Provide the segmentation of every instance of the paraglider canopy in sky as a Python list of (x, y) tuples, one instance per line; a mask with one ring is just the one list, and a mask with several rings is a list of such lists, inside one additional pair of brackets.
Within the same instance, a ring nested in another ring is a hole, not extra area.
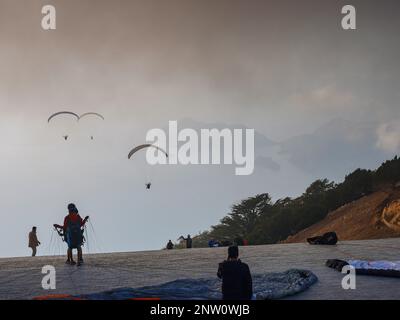
[(71, 115), (75, 117), (76, 117), (76, 118), (78, 122), (80, 118), (76, 113), (68, 111), (59, 111), (61, 112), (57, 112), (51, 115), (48, 119), (48, 123), (50, 123), (51, 120), (56, 117), (62, 115)]
[(94, 112), (88, 112), (86, 113), (85, 113), (79, 116), (79, 120), (85, 117), (92, 116), (98, 117), (99, 118), (103, 120), (105, 120), (104, 116), (98, 113)]
[(165, 154), (168, 159), (168, 153), (166, 151), (159, 147), (155, 145), (149, 144), (143, 144), (134, 148), (130, 151), (128, 155), (128, 159), (130, 159), (134, 154), (140, 150), (147, 148), (154, 148)]

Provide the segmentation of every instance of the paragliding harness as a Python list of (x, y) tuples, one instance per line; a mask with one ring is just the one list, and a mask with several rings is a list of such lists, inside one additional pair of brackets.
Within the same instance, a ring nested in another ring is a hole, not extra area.
[(70, 222), (69, 222), (65, 234), (63, 231), (63, 227), (58, 225), (54, 225), (54, 228), (59, 236), (61, 237), (63, 241), (67, 243), (70, 248), (76, 248), (79, 246), (83, 246), (86, 241), (84, 234), (84, 228), (82, 228), (79, 222), (74, 223)]
[(66, 231), (65, 239), (70, 249), (71, 248), (76, 248), (80, 247), (83, 243), (83, 235), (82, 231), (81, 224), (78, 220), (77, 222), (68, 222), (67, 228)]

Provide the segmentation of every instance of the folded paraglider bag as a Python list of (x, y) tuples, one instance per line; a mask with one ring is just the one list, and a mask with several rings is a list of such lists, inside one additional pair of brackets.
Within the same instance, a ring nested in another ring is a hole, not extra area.
[(307, 242), (310, 244), (321, 244), (322, 238), (322, 236), (317, 236), (315, 237), (307, 238)]
[(318, 245), (334, 245), (336, 244), (338, 240), (337, 236), (335, 232), (328, 232), (321, 236), (311, 237), (313, 238), (308, 238), (307, 241), (309, 244)]
[(350, 264), (346, 261), (341, 260), (337, 259), (330, 259), (326, 261), (326, 266), (334, 269), (340, 272), (341, 272), (343, 267), (347, 265), (349, 265)]

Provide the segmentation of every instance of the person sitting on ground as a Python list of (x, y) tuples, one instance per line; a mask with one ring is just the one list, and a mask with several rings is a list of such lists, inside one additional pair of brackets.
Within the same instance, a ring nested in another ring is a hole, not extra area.
[(40, 244), (40, 242), (37, 237), (37, 229), (34, 225), (34, 227), (32, 227), (32, 231), (30, 232), (29, 233), (29, 239), (28, 248), (29, 246), (32, 250), (32, 257), (35, 257), (37, 252), (37, 248)]
[[(83, 241), (83, 237), (82, 228), (90, 217), (86, 215), (85, 219), (80, 218), (79, 212), (74, 203), (70, 203), (68, 206), (68, 210), (69, 214), (64, 218), (63, 231), (64, 238), (68, 246), (67, 255), (67, 264), (75, 265), (76, 264), (73, 259), (73, 255), (72, 250), (77, 248), (78, 254), (78, 265), (81, 265), (83, 262), (82, 248)], [(56, 227), (59, 225), (53, 225)]]
[(169, 240), (166, 246), (166, 249), (170, 250), (174, 248), (174, 246), (171, 240)]
[(222, 290), (223, 300), (250, 300), (253, 294), (252, 283), (252, 277), (249, 268), (247, 264), (242, 262), (239, 258), (239, 250), (237, 246), (230, 246), (228, 249), (228, 259), (223, 262), (219, 264), (217, 275), (222, 281)]

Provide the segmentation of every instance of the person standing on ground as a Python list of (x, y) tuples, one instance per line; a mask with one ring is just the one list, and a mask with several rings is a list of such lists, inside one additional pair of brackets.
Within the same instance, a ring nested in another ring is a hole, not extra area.
[(70, 203), (68, 206), (68, 215), (64, 218), (64, 222), (62, 226), (55, 224), (54, 227), (61, 229), (62, 227), (64, 238), (68, 246), (67, 255), (67, 259), (66, 263), (71, 265), (75, 265), (76, 263), (73, 259), (73, 254), (72, 250), (77, 248), (78, 256), (78, 266), (82, 264), (83, 262), (82, 247), (84, 239), (83, 236), (83, 229), (82, 229), (89, 218), (87, 215), (84, 220), (80, 217), (79, 212), (74, 203)]
[(29, 233), (29, 239), (28, 248), (29, 246), (32, 250), (32, 257), (35, 257), (37, 252), (37, 248), (40, 244), (40, 243), (37, 237), (37, 229), (34, 225), (34, 227), (32, 227), (32, 231), (30, 232)]
[(192, 239), (189, 233), (187, 236), (187, 238), (183, 238), (185, 237), (181, 236), (181, 240), (182, 238), (185, 242), (186, 240), (186, 248), (188, 249), (192, 248)]
[(237, 246), (230, 246), (228, 249), (228, 259), (223, 262), (219, 264), (217, 275), (222, 281), (222, 290), (223, 300), (251, 300), (253, 293), (252, 282), (252, 278), (249, 267), (246, 263), (241, 262), (239, 258), (239, 250)]

